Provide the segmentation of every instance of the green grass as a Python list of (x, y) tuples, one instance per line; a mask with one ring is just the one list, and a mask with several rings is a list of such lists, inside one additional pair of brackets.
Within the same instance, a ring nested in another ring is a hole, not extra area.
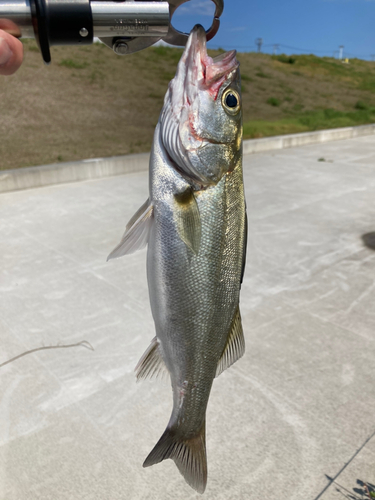
[(280, 100), (274, 97), (270, 97), (266, 102), (272, 106), (276, 107), (280, 105)]
[(176, 49), (169, 47), (161, 46), (157, 46), (159, 47), (153, 47), (150, 49), (152, 52), (153, 58), (159, 61), (164, 61), (166, 57), (168, 59), (176, 64), (178, 63), (181, 57), (183, 51), (180, 49)]
[(288, 56), (284, 54), (279, 54), (281, 55), (276, 55), (272, 56), (272, 59), (283, 63), (290, 64), (294, 64), (296, 61), (296, 57), (294, 56)]
[(166, 71), (162, 69), (161, 68), (158, 72), (158, 76), (162, 81), (167, 83), (167, 84), (174, 78), (175, 74), (176, 73)]
[(359, 110), (368, 110), (369, 108), (369, 106), (364, 102), (360, 100), (355, 104), (355, 108)]
[(301, 113), (297, 116), (283, 118), (275, 121), (257, 120), (247, 121), (244, 125), (244, 138), (255, 138), (318, 130), (354, 126), (361, 124), (371, 123), (375, 123), (375, 108), (370, 108), (365, 110), (362, 109), (350, 112), (343, 112), (330, 109), (312, 111)]
[(292, 111), (296, 113), (297, 112), (301, 112), (303, 110), (304, 106), (302, 103), (297, 103), (293, 106)]
[(359, 87), (361, 90), (365, 90), (373, 92), (375, 92), (375, 79), (371, 78), (365, 77), (359, 86)]
[(59, 64), (61, 66), (62, 66), (73, 69), (83, 69), (87, 67), (89, 63), (85, 62), (81, 63), (73, 60), (71, 59), (62, 59)]
[(262, 71), (257, 71), (259, 72), (255, 73), (255, 75), (261, 78), (271, 78), (270, 76)]
[(254, 79), (245, 74), (241, 73), (241, 79), (242, 81), (253, 82), (254, 80)]
[(352, 60), (350, 65), (344, 64), (339, 60), (334, 58), (324, 57), (320, 57), (313, 55), (294, 55), (293, 58), (295, 60), (293, 64), (302, 68), (304, 67), (315, 72), (322, 72), (329, 75), (333, 77), (346, 77), (351, 74), (357, 73), (359, 68), (358, 64), (355, 62), (358, 60)]

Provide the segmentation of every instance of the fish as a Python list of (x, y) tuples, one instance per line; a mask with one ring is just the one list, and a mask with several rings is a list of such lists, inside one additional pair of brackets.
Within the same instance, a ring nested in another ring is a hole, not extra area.
[(149, 168), (149, 198), (129, 221), (123, 238), (108, 258), (116, 258), (136, 251), (147, 246), (147, 276), (151, 308), (157, 334), (135, 368), (138, 380), (169, 373), (173, 395), (173, 410), (165, 431), (142, 465), (148, 467), (167, 459), (172, 459), (188, 484), (199, 493), (204, 493), (207, 482), (207, 465), (205, 432), (206, 411), (213, 380), (243, 355), (245, 346), (239, 306), (239, 297), (246, 259), (247, 221), (242, 166), (242, 112), (240, 72), (235, 50), (212, 58), (207, 54), (205, 29), (198, 24), (191, 31), (174, 78), (169, 85), (154, 136)]

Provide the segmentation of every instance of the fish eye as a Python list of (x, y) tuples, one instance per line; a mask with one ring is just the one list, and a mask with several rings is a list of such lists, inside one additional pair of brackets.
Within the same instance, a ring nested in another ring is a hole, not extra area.
[(223, 94), (222, 98), (222, 102), (224, 109), (232, 115), (237, 114), (240, 108), (240, 97), (237, 91), (236, 91), (232, 89), (227, 89)]
[(237, 98), (234, 94), (230, 93), (228, 95), (227, 93), (226, 99), (225, 101), (227, 106), (231, 108), (235, 108), (237, 106), (238, 102)]

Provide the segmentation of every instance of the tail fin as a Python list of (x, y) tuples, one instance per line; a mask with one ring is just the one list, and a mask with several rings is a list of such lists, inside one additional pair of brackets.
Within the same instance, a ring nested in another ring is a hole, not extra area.
[(180, 472), (184, 477), (185, 481), (194, 489), (201, 494), (205, 491), (207, 480), (207, 467), (205, 437), (205, 421), (199, 432), (191, 438), (185, 438), (181, 436), (172, 428), (168, 427), (156, 445), (145, 460), (143, 467), (148, 467), (170, 458), (174, 460)]

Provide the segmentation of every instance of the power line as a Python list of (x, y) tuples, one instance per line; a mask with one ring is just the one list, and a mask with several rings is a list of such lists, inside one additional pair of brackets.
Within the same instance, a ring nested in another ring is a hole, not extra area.
[[(255, 45), (251, 45), (241, 46), (237, 45), (232, 47), (235, 49), (247, 49), (256, 48), (256, 46)], [(220, 45), (212, 45), (211, 42), (208, 42), (207, 44), (209, 49), (219, 49), (224, 48)], [(227, 50), (232, 50), (229, 48), (233, 46), (226, 46), (227, 48)]]
[(278, 44), (282, 47), (303, 52), (316, 53), (325, 53), (332, 52), (332, 50), (322, 50), (308, 49), (304, 49), (296, 47), (286, 45), (282, 44)]
[(356, 54), (348, 52), (345, 52), (345, 54), (355, 58), (369, 58), (373, 56), (370, 54), (365, 54), (367, 55), (361, 54)]
[[(330, 49), (322, 50), (308, 49), (277, 43), (268, 44), (264, 44), (262, 38), (258, 38), (256, 41), (257, 45), (233, 46), (233, 49), (240, 49), (249, 51), (256, 48), (259, 53), (263, 48), (272, 47), (273, 49), (273, 54), (281, 48), (293, 50), (300, 52), (304, 52), (312, 54), (331, 54), (334, 58), (338, 56), (340, 57), (341, 49)], [(375, 61), (375, 54), (356, 54), (345, 51), (346, 56), (351, 56), (349, 57), (355, 58), (370, 59)], [(214, 49), (223, 48), (222, 46), (212, 45), (209, 42), (208, 47)], [(259, 43), (261, 39), (262, 43)]]

